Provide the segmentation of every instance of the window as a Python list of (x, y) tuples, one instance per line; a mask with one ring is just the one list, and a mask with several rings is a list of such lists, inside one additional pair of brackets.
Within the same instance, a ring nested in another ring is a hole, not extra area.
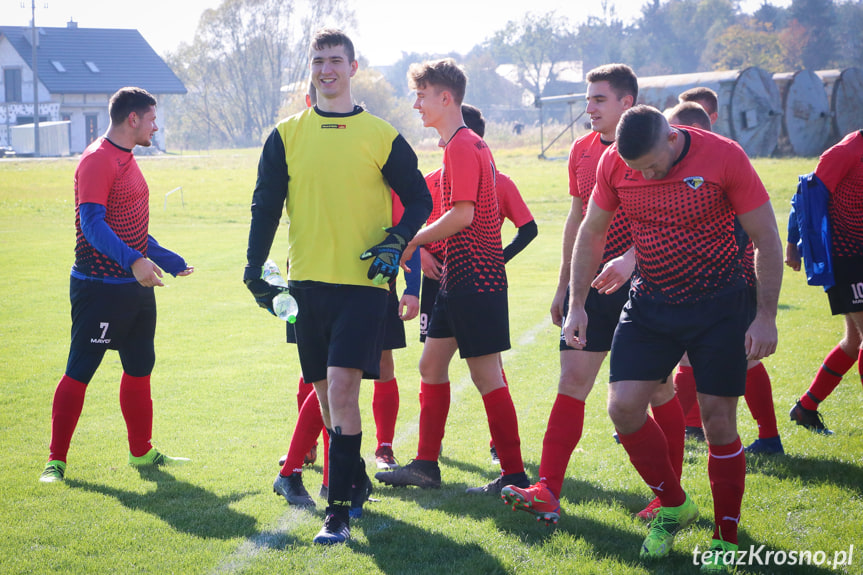
[(51, 62), (53, 66), (56, 70), (57, 71), (62, 73), (67, 71), (60, 61), (52, 60)]
[(99, 68), (97, 66), (94, 62), (90, 61), (84, 61), (85, 64), (91, 72), (96, 73), (100, 72)]
[(20, 68), (4, 68), (5, 102), (22, 102), (22, 77)]

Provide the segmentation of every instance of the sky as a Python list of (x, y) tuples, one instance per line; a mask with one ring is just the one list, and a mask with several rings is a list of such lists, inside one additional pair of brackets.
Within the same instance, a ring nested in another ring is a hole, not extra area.
[[(585, 21), (588, 16), (601, 16), (601, 2), (578, 2), (571, 0), (437, 0), (433, 2), (417, 2), (410, 0), (353, 0), (357, 21), (356, 29), (346, 28), (354, 43), (358, 54), (372, 65), (393, 64), (405, 52), (430, 53), (466, 52), (504, 27), (509, 20), (520, 21), (527, 11), (542, 14), (553, 11), (569, 20), (572, 25)], [(148, 0), (142, 3), (125, 0), (36, 0), (35, 20), (38, 26), (63, 27), (72, 18), (81, 28), (133, 28), (139, 30), (148, 42), (161, 56), (176, 49), (181, 42), (191, 43), (201, 14), (205, 9), (218, 7), (222, 0)], [(30, 24), (32, 12), (32, 0), (0, 0), (0, 25), (26, 26)], [(607, 0), (622, 20), (628, 23), (640, 16), (642, 5), (648, 0)], [(740, 0), (742, 12), (751, 13), (761, 5), (762, 0)], [(773, 5), (788, 6), (791, 0), (771, 0)]]

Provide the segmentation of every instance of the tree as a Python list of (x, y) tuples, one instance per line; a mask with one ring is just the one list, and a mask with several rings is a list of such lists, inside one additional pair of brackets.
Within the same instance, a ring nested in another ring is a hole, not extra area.
[(785, 68), (784, 50), (779, 35), (773, 32), (768, 24), (757, 27), (738, 24), (729, 27), (724, 33), (712, 40), (707, 52), (712, 56), (706, 63), (708, 67), (717, 70), (741, 69), (753, 66), (759, 67), (771, 72), (782, 72)]
[[(803, 67), (813, 70), (826, 68), (833, 59), (835, 47), (834, 37), (830, 32), (836, 21), (836, 9), (832, 0), (792, 0), (789, 10), (790, 16), (798, 22), (808, 33), (807, 40), (801, 56)], [(858, 28), (857, 34), (859, 38), (860, 31)]]
[(530, 13), (526, 14), (522, 22), (509, 21), (503, 29), (495, 33), (488, 43), (494, 56), (501, 64), (515, 64), (519, 84), (537, 97), (542, 96), (545, 86), (555, 79), (566, 62), (576, 57), (574, 33), (569, 30), (567, 20), (553, 12), (540, 16)]
[(263, 136), (272, 128), (282, 101), (282, 87), (302, 82), (308, 75), (308, 46), (312, 34), (327, 18), (346, 23), (352, 22), (352, 13), (344, 8), (344, 0), (224, 0), (218, 8), (206, 10), (201, 17), (194, 41), (191, 45), (181, 45), (176, 53), (169, 55), (169, 62), (188, 89), (183, 105), (184, 122), (180, 123), (180, 141), (204, 137), (209, 145), (253, 146), (259, 144)]

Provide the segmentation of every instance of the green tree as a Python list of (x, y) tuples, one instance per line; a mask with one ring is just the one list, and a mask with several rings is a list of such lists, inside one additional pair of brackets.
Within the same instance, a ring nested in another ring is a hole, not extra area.
[(727, 28), (725, 32), (712, 40), (707, 51), (711, 56), (710, 60), (705, 60), (707, 67), (716, 70), (722, 70), (741, 69), (752, 66), (757, 66), (772, 72), (784, 71), (785, 65), (784, 49), (779, 35), (770, 30), (769, 24), (757, 28), (741, 24), (737, 24)]
[[(663, 4), (658, 0), (653, 0), (642, 8), (642, 17), (636, 24), (632, 34), (632, 41), (627, 48), (627, 59), (640, 75), (675, 74), (693, 72), (705, 66), (702, 56), (711, 39), (721, 34), (729, 26), (735, 22), (735, 6), (732, 0), (671, 0)], [(712, 60), (708, 54), (707, 60)]]

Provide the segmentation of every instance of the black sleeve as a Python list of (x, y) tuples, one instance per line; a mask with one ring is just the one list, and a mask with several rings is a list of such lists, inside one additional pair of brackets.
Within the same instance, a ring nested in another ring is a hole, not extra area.
[(418, 168), (418, 162), (416, 154), (404, 138), (399, 134), (393, 142), (391, 152), (382, 172), (388, 183), (398, 196), (405, 209), (404, 213), (400, 221), (392, 230), (409, 241), (426, 222), (431, 212), (432, 206), (432, 200), (424, 178)]
[(262, 266), (268, 257), (287, 198), (289, 179), (284, 145), (280, 133), (274, 129), (264, 144), (259, 162), (257, 179), (251, 206), (252, 215), (247, 250), (247, 263), (251, 266)]
[(504, 263), (510, 261), (513, 257), (519, 253), (538, 235), (538, 229), (535, 220), (531, 221), (518, 228), (516, 234), (510, 243), (503, 249)]

